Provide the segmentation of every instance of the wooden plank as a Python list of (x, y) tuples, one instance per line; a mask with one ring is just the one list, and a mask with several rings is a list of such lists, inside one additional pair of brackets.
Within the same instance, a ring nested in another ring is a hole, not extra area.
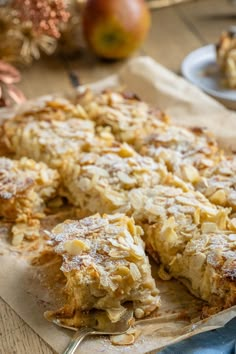
[[(143, 47), (145, 53), (151, 56), (161, 64), (170, 69), (178, 73), (180, 70), (181, 62), (188, 53), (201, 45), (201, 41), (196, 36), (183, 21), (179, 15), (177, 9), (179, 5), (174, 7), (157, 10), (152, 12), (152, 26), (148, 37)], [(198, 3), (197, 6), (201, 6)]]
[(0, 354), (30, 354), (34, 353), (41, 354), (52, 354), (53, 352), (48, 346), (17, 314), (0, 298)]
[(71, 89), (71, 85), (65, 65), (61, 59), (56, 57), (45, 57), (38, 61), (35, 61), (31, 66), (25, 67), (21, 69), (22, 77), (22, 81), (18, 85), (28, 99), (36, 97), (50, 93), (61, 92), (67, 92)]
[(67, 59), (67, 66), (70, 74), (75, 74), (77, 78), (80, 85), (81, 85), (97, 81), (102, 79), (117, 72), (122, 66), (127, 61), (123, 60), (113, 61), (108, 61), (100, 59), (96, 57), (86, 49), (85, 49), (79, 53), (77, 58)]
[(227, 0), (202, 0), (200, 1), (177, 6), (176, 8), (182, 20), (196, 35), (204, 44), (212, 43), (216, 43), (222, 31), (227, 30), (231, 25), (235, 24), (236, 14), (236, 6), (231, 3)]

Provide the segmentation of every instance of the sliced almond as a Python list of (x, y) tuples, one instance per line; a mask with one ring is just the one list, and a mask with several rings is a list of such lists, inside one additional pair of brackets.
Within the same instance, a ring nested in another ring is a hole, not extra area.
[(131, 263), (130, 266), (130, 274), (134, 281), (136, 281), (140, 279), (141, 278), (141, 274), (138, 268), (135, 263)]
[(212, 222), (204, 222), (201, 227), (202, 232), (205, 233), (213, 233), (218, 231), (218, 228), (216, 224)]
[(77, 240), (70, 240), (65, 242), (64, 245), (64, 250), (68, 252), (70, 255), (74, 256), (79, 255), (85, 251), (87, 251), (91, 248), (84, 242), (76, 239)]
[(133, 334), (126, 334), (126, 333), (124, 334), (113, 336), (110, 337), (111, 343), (115, 345), (130, 345), (134, 343), (135, 337)]
[(186, 165), (182, 167), (182, 173), (184, 180), (187, 180), (189, 182), (194, 183), (198, 181), (199, 179), (199, 173), (197, 169), (194, 166), (190, 165)]
[(220, 189), (221, 190), (218, 190), (209, 198), (212, 203), (224, 206), (226, 203), (227, 199), (226, 194), (224, 190)]

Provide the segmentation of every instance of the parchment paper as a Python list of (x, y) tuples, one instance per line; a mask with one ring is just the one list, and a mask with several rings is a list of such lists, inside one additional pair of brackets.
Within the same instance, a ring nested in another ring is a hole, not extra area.
[[(119, 85), (123, 85), (128, 89), (135, 92), (142, 98), (166, 111), (175, 123), (179, 125), (208, 127), (216, 135), (223, 146), (236, 150), (236, 113), (228, 110), (219, 103), (207, 96), (198, 89), (164, 68), (148, 57), (142, 57), (131, 60), (120, 73), (91, 86), (97, 90)], [(161, 289), (162, 304), (160, 309), (154, 318), (136, 323), (142, 333), (133, 345), (124, 347), (112, 346), (108, 338), (93, 338), (87, 340), (81, 345), (80, 354), (96, 353), (144, 353), (161, 348), (166, 345), (196, 333), (222, 326), (236, 315), (236, 306), (211, 317), (203, 321), (199, 321), (203, 303), (189, 294), (183, 286), (174, 280), (166, 281), (157, 280), (157, 286)], [(8, 245), (6, 240), (7, 228), (1, 226), (0, 233), (1, 238), (0, 251), (0, 295), (56, 352), (62, 352), (69, 340), (71, 333), (55, 327), (44, 319), (43, 312), (52, 308), (53, 301), (48, 292), (40, 283), (34, 268), (13, 249)], [(8, 110), (0, 114), (0, 118), (9, 115), (13, 112)], [(154, 274), (157, 269), (153, 266)], [(41, 98), (39, 102), (45, 99)]]

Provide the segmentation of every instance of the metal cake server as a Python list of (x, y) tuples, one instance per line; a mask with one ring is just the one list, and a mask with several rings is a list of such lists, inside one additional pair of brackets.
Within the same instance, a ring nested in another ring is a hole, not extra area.
[(112, 322), (104, 311), (95, 316), (90, 316), (92, 317), (87, 316), (86, 321), (86, 326), (81, 328), (70, 327), (65, 325), (61, 323), (60, 319), (52, 319), (49, 321), (56, 325), (70, 330), (76, 331), (71, 340), (69, 344), (63, 353), (64, 354), (74, 354), (79, 345), (83, 340), (86, 337), (90, 335), (116, 335), (125, 333), (130, 327), (132, 323), (133, 317), (133, 310), (127, 309), (122, 316), (118, 322)]

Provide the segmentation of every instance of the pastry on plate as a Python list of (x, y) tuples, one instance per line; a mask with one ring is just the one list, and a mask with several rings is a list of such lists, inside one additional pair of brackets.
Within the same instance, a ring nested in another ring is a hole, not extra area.
[(136, 222), (142, 226), (145, 232), (144, 240), (146, 245), (147, 250), (164, 268), (171, 275), (181, 280), (197, 296), (213, 305), (218, 304), (223, 307), (234, 305), (236, 300), (235, 293), (235, 235), (233, 230), (231, 231), (228, 226), (230, 224), (228, 216), (229, 210), (223, 208), (217, 207), (209, 202), (201, 193), (193, 191), (183, 192), (181, 189), (167, 186), (158, 186), (151, 189), (137, 189), (130, 192), (130, 199), (133, 209), (133, 216)]
[(132, 147), (126, 144), (115, 143), (109, 147), (98, 148), (93, 152), (80, 154), (78, 160), (69, 160), (65, 161), (62, 173), (65, 195), (73, 205), (88, 209), (92, 212), (108, 213), (112, 213), (116, 211), (129, 212), (129, 204), (128, 193), (131, 189), (141, 187), (151, 187), (164, 182), (168, 175), (165, 165), (160, 163), (156, 163), (152, 158), (139, 155)]
[(24, 237), (31, 239), (39, 235), (39, 219), (43, 217), (47, 201), (55, 196), (56, 194), (59, 182), (59, 176), (57, 171), (50, 169), (43, 163), (39, 163), (27, 158), (22, 158), (18, 161), (5, 158), (0, 158), (0, 217), (15, 224), (12, 228), (12, 242), (14, 246), (20, 244)]
[(118, 321), (124, 312), (126, 303), (131, 303), (134, 309), (135, 318), (141, 318), (153, 312), (159, 305), (159, 292), (151, 275), (151, 270), (148, 258), (145, 253), (142, 238), (143, 231), (140, 226), (136, 226), (133, 219), (122, 214), (102, 215), (96, 214), (78, 221), (67, 220), (56, 226), (49, 234), (54, 252), (61, 257), (61, 270), (66, 278), (65, 291), (67, 298), (66, 304), (60, 309), (54, 312), (47, 313), (47, 317), (53, 317), (61, 318), (66, 325), (75, 326), (82, 311), (88, 311), (94, 309), (106, 311), (112, 321)]
[(236, 34), (235, 27), (232, 31), (224, 32), (221, 36), (219, 41), (216, 46), (217, 62), (221, 71), (223, 75), (224, 80), (223, 81), (225, 85), (232, 89), (236, 88)]

